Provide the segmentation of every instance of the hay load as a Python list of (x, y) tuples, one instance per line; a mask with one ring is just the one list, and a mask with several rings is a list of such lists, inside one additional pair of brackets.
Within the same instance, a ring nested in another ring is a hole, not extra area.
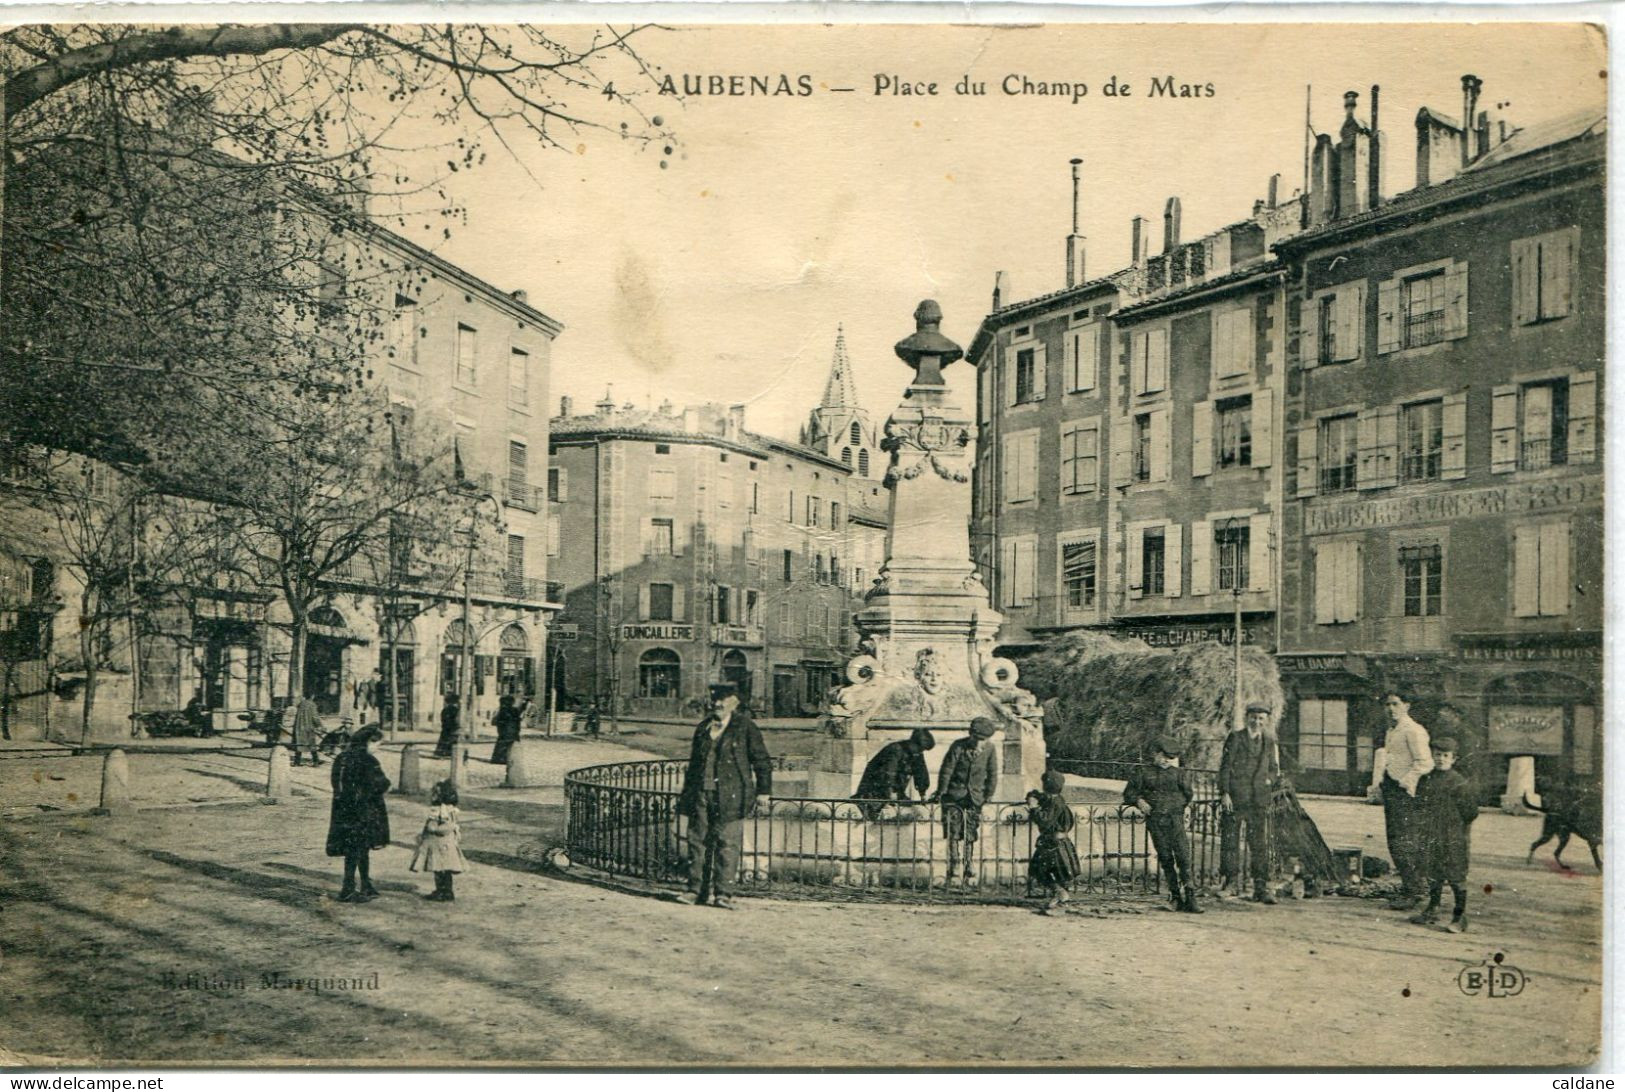
[[(1231, 729), (1235, 673), (1232, 648), (1212, 642), (1155, 650), (1141, 641), (1082, 631), (1057, 637), (1040, 650), (1020, 658), (1021, 683), (1045, 704), (1046, 741), (1050, 757), (1070, 760), (1141, 761), (1147, 757), (1152, 739), (1170, 730), (1186, 739), (1186, 767), (1217, 769), (1224, 735)], [(1264, 701), (1279, 712), (1285, 702), (1274, 657), (1260, 649), (1242, 648), (1242, 702)]]

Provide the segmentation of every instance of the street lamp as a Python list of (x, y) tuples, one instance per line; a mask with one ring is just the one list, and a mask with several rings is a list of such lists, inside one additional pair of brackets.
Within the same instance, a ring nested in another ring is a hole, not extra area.
[(461, 615), (463, 646), (459, 669), (459, 733), (464, 739), (473, 738), (472, 677), (474, 640), (471, 624), (471, 586), (475, 550), (478, 539), (478, 510), (482, 502), (489, 501), (496, 507), (496, 527), (502, 526), (502, 508), (494, 495), (465, 487), (464, 494), (469, 503), (468, 541), (463, 572), (463, 599)]
[(1220, 556), (1221, 573), (1225, 567), (1225, 550), (1229, 550), (1229, 568), (1233, 600), (1234, 622), (1233, 647), (1233, 688), (1232, 731), (1240, 731), (1244, 726), (1241, 659), (1243, 635), (1241, 601), (1243, 586), (1241, 576), (1242, 544), (1236, 528), (1250, 525), (1245, 517), (1231, 516), (1222, 521), (1220, 528), (1224, 535)]

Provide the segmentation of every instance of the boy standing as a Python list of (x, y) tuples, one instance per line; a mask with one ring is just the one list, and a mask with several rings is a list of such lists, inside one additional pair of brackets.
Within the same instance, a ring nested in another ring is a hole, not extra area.
[(1136, 807), (1146, 818), (1146, 826), (1167, 882), (1174, 909), (1189, 913), (1203, 912), (1196, 902), (1194, 885), (1190, 875), (1190, 847), (1185, 825), (1185, 814), (1193, 794), (1178, 765), (1181, 748), (1178, 739), (1168, 734), (1157, 741), (1153, 767), (1137, 767), (1125, 787), (1124, 802)]
[(1419, 925), (1436, 923), (1444, 883), (1448, 882), (1454, 891), (1454, 912), (1447, 930), (1455, 934), (1467, 930), (1466, 906), (1467, 902), (1466, 875), (1469, 861), (1471, 824), (1478, 816), (1478, 807), (1472, 784), (1459, 772), (1453, 769), (1457, 745), (1452, 738), (1437, 738), (1430, 743), (1434, 768), (1419, 779), (1416, 793), (1418, 830), (1424, 872), (1428, 885), (1428, 904), (1410, 920)]
[(979, 716), (971, 720), (968, 735), (957, 740), (951, 745), (939, 770), (938, 788), (932, 799), (940, 801), (944, 835), (947, 845), (949, 884), (958, 876), (965, 887), (973, 886), (973, 862), (979, 838), (982, 806), (994, 798), (1001, 770), (998, 748), (991, 740), (999, 729), (991, 718)]

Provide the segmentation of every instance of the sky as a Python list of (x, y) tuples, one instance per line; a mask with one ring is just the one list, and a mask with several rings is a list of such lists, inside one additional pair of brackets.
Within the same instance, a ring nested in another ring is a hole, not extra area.
[[(671, 157), (606, 136), (584, 135), (574, 150), (494, 150), (479, 171), (452, 179), (468, 218), (437, 251), (504, 289), (526, 289), (531, 303), (567, 327), (554, 346), (550, 413), (570, 394), (580, 411), (611, 388), (616, 403), (743, 402), (752, 430), (791, 438), (824, 390), (838, 324), (844, 327), (861, 400), (882, 421), (896, 405), (911, 373), (892, 353), (920, 299), (936, 298), (945, 313), (943, 332), (966, 346), (989, 308), (995, 272), (1007, 271), (1017, 300), (1064, 287), (1064, 241), (1071, 219), (1070, 158), (1084, 159), (1081, 216), (1091, 278), (1127, 265), (1131, 217), (1145, 215), (1160, 249), (1164, 201), (1180, 197), (1185, 241), (1246, 217), (1276, 172), (1283, 200), (1303, 185), (1306, 88), (1315, 129), (1336, 131), (1347, 89), (1360, 92), (1358, 115), (1368, 120), (1371, 84), (1379, 84), (1389, 194), (1414, 185), (1414, 117), (1423, 104), (1459, 118), (1462, 73), (1483, 78), (1481, 110), (1502, 104), (1513, 123), (1528, 124), (1604, 103), (1606, 47), (1600, 30), (1576, 24), (1069, 24), (1015, 27), (827, 25), (685, 27), (644, 40), (643, 54), (664, 73), (810, 76), (812, 96), (653, 99), (679, 140)], [(1005, 77), (1088, 86), (1082, 97), (1002, 93)], [(874, 94), (877, 75), (914, 85), (936, 81), (938, 95)], [(1154, 77), (1202, 88), (1198, 97), (1149, 96)], [(946, 374), (970, 404), (969, 368), (961, 363)], [(964, 76), (987, 86), (982, 97), (952, 93)], [(1132, 93), (1109, 98), (1102, 90), (1112, 76)]]

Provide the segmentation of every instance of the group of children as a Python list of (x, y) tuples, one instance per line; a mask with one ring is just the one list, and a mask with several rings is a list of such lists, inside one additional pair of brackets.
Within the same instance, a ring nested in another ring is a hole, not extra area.
[[(1473, 785), (1454, 766), (1458, 744), (1445, 736), (1430, 742), (1435, 768), (1420, 779), (1416, 795), (1429, 903), (1410, 922), (1429, 926), (1438, 922), (1443, 887), (1447, 884), (1453, 888), (1454, 910), (1446, 929), (1454, 934), (1467, 930), (1467, 875), (1471, 827), (1479, 811)], [(1180, 740), (1170, 735), (1156, 742), (1153, 765), (1138, 767), (1125, 785), (1123, 800), (1142, 814), (1176, 911), (1202, 914), (1191, 873), (1191, 850), (1184, 817), (1194, 794), (1180, 768)], [(1043, 892), (1045, 914), (1054, 913), (1068, 898), (1067, 890), (1081, 869), (1070, 835), (1076, 821), (1062, 794), (1063, 778), (1056, 770), (1044, 774), (1041, 788), (1025, 796), (1030, 818), (1038, 832), (1029, 866), (1030, 881)]]

